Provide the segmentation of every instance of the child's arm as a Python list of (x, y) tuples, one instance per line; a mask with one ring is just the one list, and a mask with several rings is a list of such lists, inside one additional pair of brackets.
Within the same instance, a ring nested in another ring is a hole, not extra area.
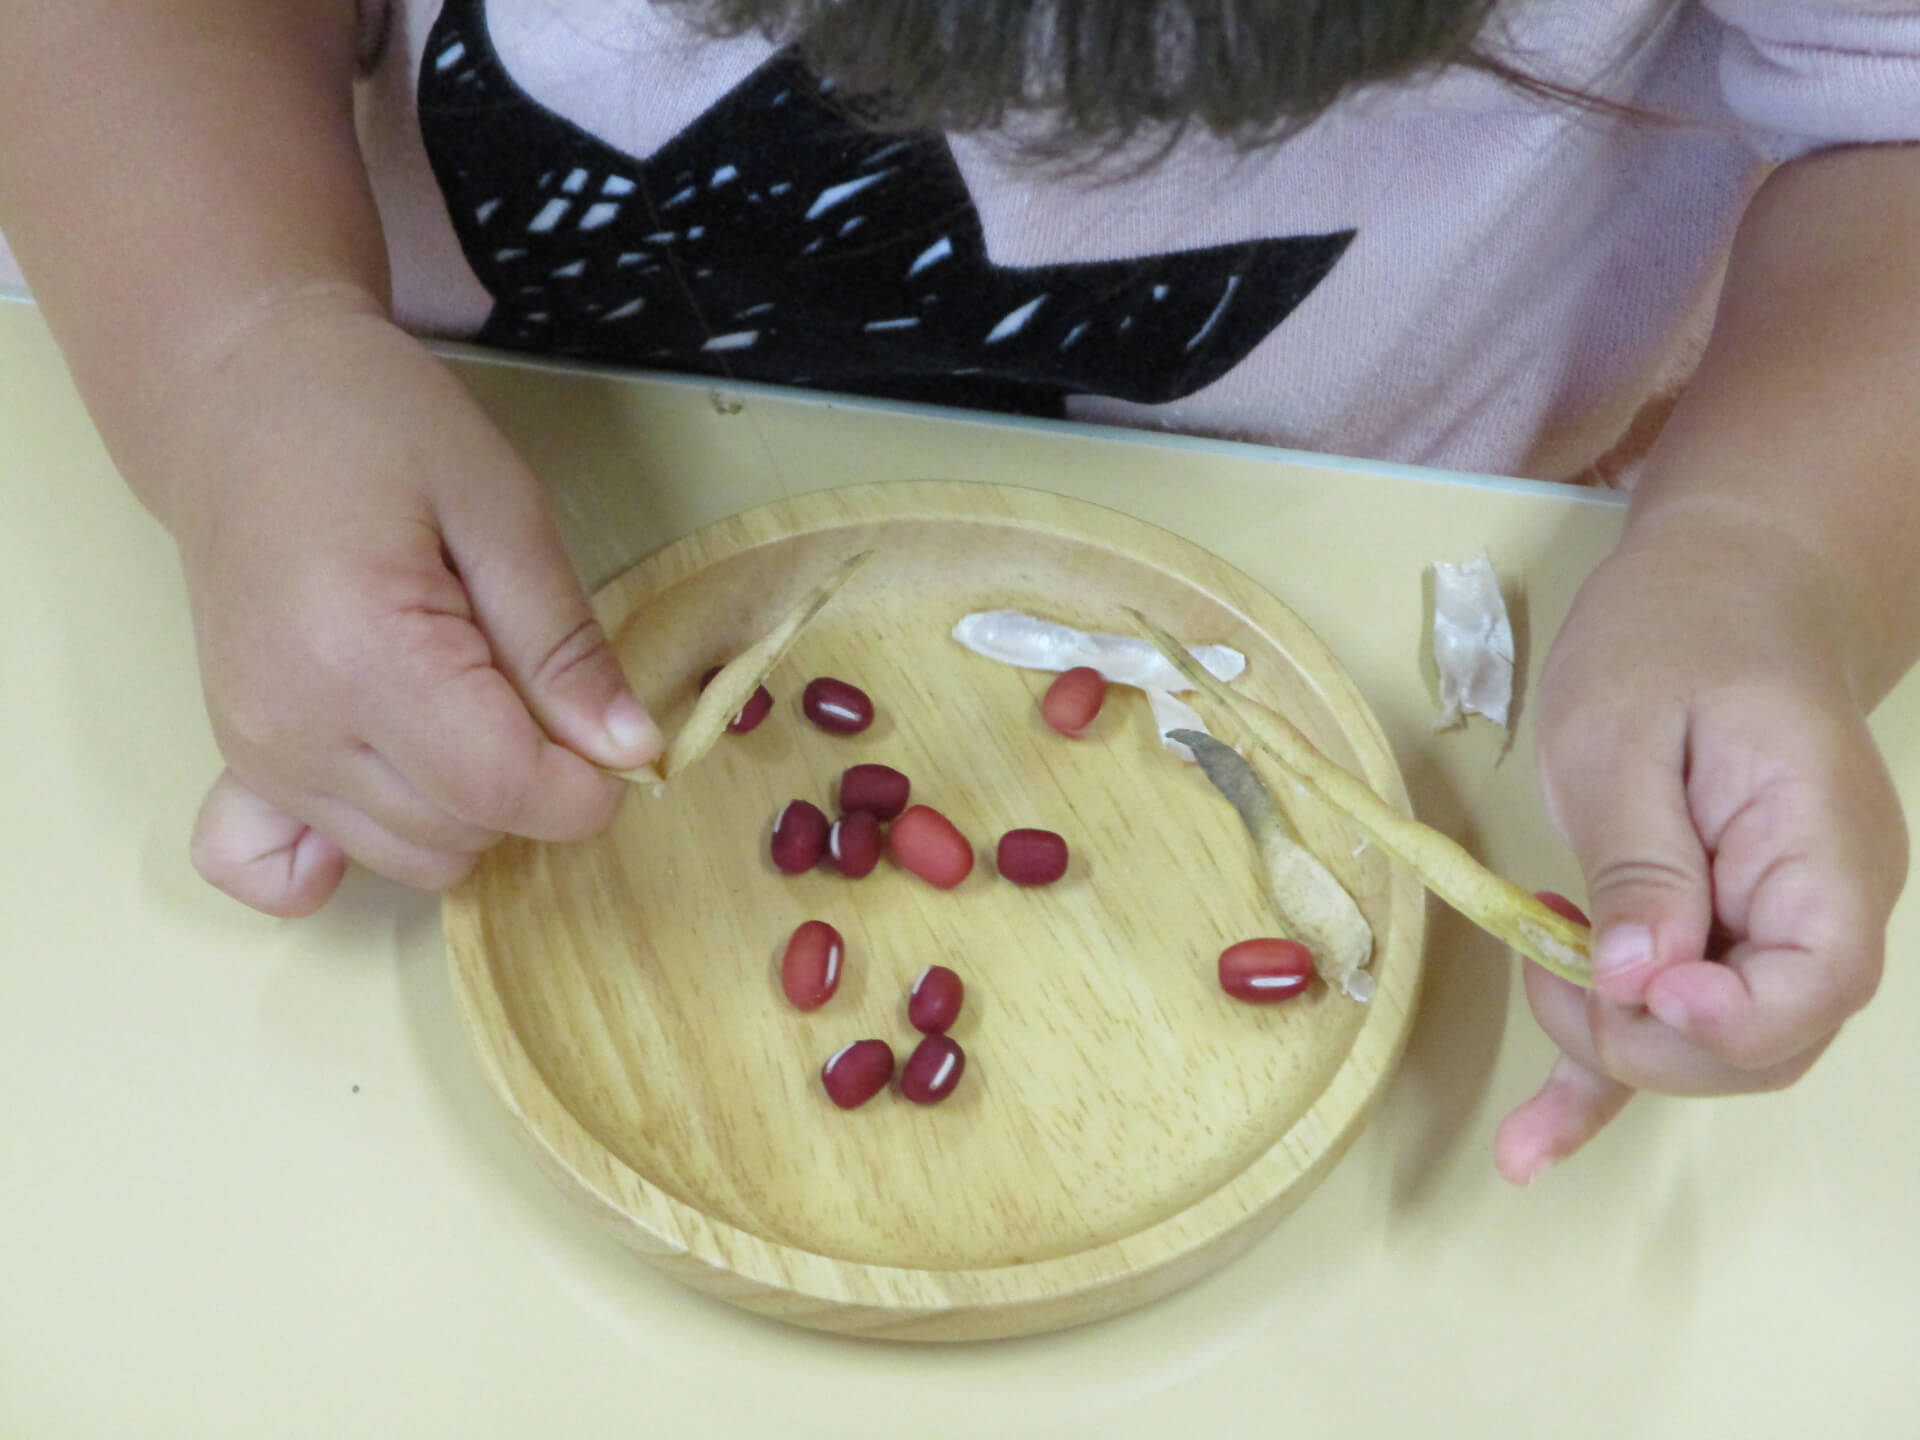
[(173, 0), (161, 6), (97, 0), (0, 0), (0, 220), (120, 469), (177, 540), (185, 567), (211, 720), (229, 766), (203, 809), (194, 856), (208, 878), (260, 909), (296, 914), (324, 902), (350, 855), (398, 879), (433, 887), (451, 882), (500, 831), (572, 838), (609, 817), (618, 788), (580, 757), (619, 767), (647, 759), (659, 743), (595, 626), (532, 476), (442, 366), (388, 321), (384, 244), (351, 124), (352, 0)]
[[(5, 228), (110, 446), (143, 446), (151, 431), (169, 429), (183, 389), (251, 326), (295, 305), (381, 314), (388, 284), (383, 241), (351, 125), (352, 0), (194, 0), (142, 7), (97, 0), (56, 5), (0, 0), (0, 198)], [(167, 478), (133, 464), (126, 478), (166, 520)]]
[[(1638, 1087), (1692, 1095), (1770, 1089), (1796, 1080), (1876, 989), (1887, 921), (1906, 876), (1909, 852), (1899, 804), (1864, 717), (1920, 655), (1920, 145), (1825, 152), (1782, 168), (1756, 197), (1742, 225), (1709, 353), (1636, 489), (1624, 542), (1585, 585), (1548, 661), (1538, 705), (1544, 795), (1585, 869), (1596, 927), (1599, 980), (1592, 998), (1530, 967), (1527, 990), (1537, 1017), (1564, 1053), (1546, 1087), (1503, 1126), (1496, 1156), (1504, 1174), (1522, 1181), (1586, 1141)], [(1703, 949), (1722, 945), (1726, 963), (1702, 963)]]

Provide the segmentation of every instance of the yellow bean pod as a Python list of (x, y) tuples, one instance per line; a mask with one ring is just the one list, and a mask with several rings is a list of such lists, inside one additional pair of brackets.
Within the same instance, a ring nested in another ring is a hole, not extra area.
[(1589, 928), (1554, 912), (1525, 891), (1487, 869), (1449, 836), (1395, 811), (1367, 785), (1325, 757), (1305, 734), (1279, 713), (1229, 689), (1191, 659), (1180, 644), (1136, 610), (1128, 609), (1161, 651), (1192, 684), (1228, 709), (1256, 744), (1323, 801), (1345, 814), (1391, 857), (1409, 867), (1428, 889), (1485, 931), (1565, 979), (1587, 988), (1592, 984)]

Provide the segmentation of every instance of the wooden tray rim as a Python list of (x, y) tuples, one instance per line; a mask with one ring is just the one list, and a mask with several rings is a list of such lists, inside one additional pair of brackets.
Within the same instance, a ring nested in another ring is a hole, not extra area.
[[(1303, 1199), (1352, 1142), (1405, 1047), (1418, 995), (1424, 956), (1425, 898), (1417, 878), (1395, 865), (1387, 893), (1393, 944), (1374, 960), (1379, 989), (1346, 1057), (1319, 1096), (1287, 1131), (1236, 1175), (1185, 1208), (1135, 1233), (1071, 1254), (993, 1267), (923, 1268), (874, 1264), (813, 1252), (740, 1229), (678, 1199), (608, 1152), (553, 1092), (520, 1041), (491, 983), (480, 923), (456, 888), (442, 904), (452, 986), (484, 1072), (544, 1170), (628, 1245), (694, 1286), (757, 1310), (806, 1324), (831, 1309), (836, 1331), (869, 1328), (902, 1338), (942, 1338), (943, 1321), (982, 1310), (1029, 1312), (1026, 1324), (995, 1327), (993, 1334), (1025, 1333), (1076, 1321), (1089, 1300), (1124, 1285), (1136, 1291), (1133, 1304), (1179, 1287), (1252, 1243)], [(1320, 689), (1342, 691), (1363, 726), (1348, 733), (1365, 779), (1397, 809), (1412, 813), (1404, 781), (1379, 721), (1336, 658), (1292, 610), (1223, 561), (1175, 533), (1104, 506), (1044, 491), (971, 481), (897, 480), (802, 494), (721, 519), (670, 543), (600, 589), (594, 608), (613, 635), (640, 600), (680, 583), (723, 557), (824, 532), (912, 519), (1010, 525), (1104, 547), (1176, 575), (1276, 643)], [(901, 1321), (936, 1321), (918, 1336)]]

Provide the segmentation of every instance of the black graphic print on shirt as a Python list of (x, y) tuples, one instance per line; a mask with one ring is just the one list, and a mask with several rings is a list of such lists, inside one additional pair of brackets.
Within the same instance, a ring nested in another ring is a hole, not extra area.
[(629, 157), (542, 106), (515, 84), (489, 39), (482, 0), (447, 0), (430, 34), (419, 78), (419, 112), (427, 152), (468, 263), (495, 301), (478, 342), (544, 354), (1057, 417), (1068, 394), (1093, 393), (1144, 403), (1169, 402), (1219, 379), (1258, 345), (1331, 270), (1355, 232), (1283, 237), (1105, 262), (1008, 267), (988, 259), (980, 219), (944, 136), (865, 130), (793, 54), (777, 53), (649, 158)]

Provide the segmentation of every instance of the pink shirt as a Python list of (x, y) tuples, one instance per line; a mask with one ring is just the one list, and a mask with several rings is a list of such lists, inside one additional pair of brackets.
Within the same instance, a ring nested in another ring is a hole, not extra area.
[(1768, 165), (1826, 145), (1920, 139), (1920, 6), (1876, 0), (1520, 0), (1505, 7), (1490, 47), (1526, 70), (1653, 113), (1641, 119), (1544, 102), (1471, 72), (1353, 95), (1297, 137), (1251, 153), (1191, 135), (1154, 167), (1069, 176), (1034, 167), (1000, 137), (880, 136), (853, 126), (798, 62), (757, 37), (716, 42), (641, 0), (396, 0), (386, 50), (359, 93), (360, 132), (392, 253), (399, 317), (416, 331), (583, 359), (979, 405), (1267, 442), (1295, 448), (1541, 478), (1612, 478), (1629, 468), (1694, 363), (1734, 226)]

